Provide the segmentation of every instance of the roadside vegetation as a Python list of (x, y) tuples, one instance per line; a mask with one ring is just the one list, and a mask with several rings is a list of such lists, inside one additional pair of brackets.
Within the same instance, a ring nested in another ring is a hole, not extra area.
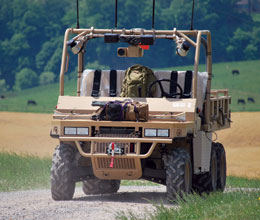
[[(224, 194), (219, 192), (201, 196), (195, 194), (185, 197), (185, 202), (180, 199), (176, 202), (177, 208), (175, 206), (169, 207), (162, 204), (154, 204), (155, 212), (151, 213), (147, 212), (141, 218), (133, 213), (118, 213), (117, 219), (124, 220), (139, 220), (143, 219), (156, 220), (161, 219), (166, 220), (170, 219), (181, 220), (200, 219), (198, 220), (209, 219), (225, 219), (229, 220), (250, 219), (258, 219), (260, 215), (260, 179), (251, 179), (235, 177), (227, 177), (227, 188), (234, 188), (235, 191), (231, 190)], [(2, 192), (22, 190), (49, 188), (51, 162), (51, 158), (39, 158), (33, 155), (18, 155), (14, 153), (0, 152), (0, 191)], [(120, 185), (156, 185), (156, 184), (141, 180), (139, 181), (130, 181), (124, 180)], [(250, 188), (248, 190), (243, 188)]]
[[(0, 152), (0, 191), (11, 191), (32, 189), (41, 188), (49, 188), (50, 186), (49, 182), (50, 180), (51, 158), (47, 157), (43, 158), (40, 158), (34, 155), (19, 155), (14, 153), (4, 152)], [(227, 188), (241, 188), (260, 188), (260, 179), (251, 179), (236, 177), (230, 177), (230, 175), (227, 179)], [(136, 180), (132, 181), (126, 180), (121, 181), (121, 185), (127, 186), (136, 185), (134, 186), (143, 185), (158, 185), (149, 181), (141, 180)]]
[(29, 155), (18, 155), (14, 153), (0, 152), (0, 191), (8, 191), (25, 190), (41, 188), (45, 188), (49, 187), (50, 178), (51, 158), (38, 158), (37, 156)]
[(236, 191), (224, 193), (218, 192), (207, 195), (200, 196), (198, 195), (190, 195), (185, 197), (185, 201), (180, 199), (174, 204), (176, 205), (169, 208), (163, 205), (155, 205), (155, 212), (152, 213), (150, 212), (143, 213), (143, 216), (141, 217), (133, 213), (118, 213), (117, 219), (122, 220), (174, 220), (206, 220), (210, 219), (219, 220), (230, 220), (259, 219), (260, 213), (260, 208), (259, 210), (260, 202), (259, 198), (260, 194), (260, 191)]

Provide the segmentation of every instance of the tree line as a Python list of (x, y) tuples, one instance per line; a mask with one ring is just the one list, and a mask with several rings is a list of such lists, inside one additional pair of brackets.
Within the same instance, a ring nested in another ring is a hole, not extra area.
[[(42, 84), (52, 83), (58, 80), (60, 66), (64, 32), (66, 28), (76, 27), (76, 0), (51, 0), (0, 0), (0, 63), (0, 91), (24, 89)], [(252, 19), (251, 15), (240, 11), (236, 7), (237, 0), (217, 0), (195, 1), (194, 24), (194, 29), (206, 29), (212, 32), (213, 62), (259, 59), (260, 49), (260, 25)], [(155, 29), (171, 29), (175, 28), (183, 30), (190, 28), (192, 0), (157, 0), (155, 14)], [(118, 28), (131, 28), (140, 27), (151, 30), (152, 16), (152, 0), (118, 0)], [(92, 26), (96, 28), (114, 28), (114, 0), (80, 0), (80, 26), (85, 29)], [(91, 68), (123, 68), (136, 62), (136, 59), (131, 59), (117, 58), (114, 44), (105, 44), (101, 39), (87, 44), (86, 67)], [(181, 60), (175, 58), (174, 45), (167, 42), (156, 42), (155, 48), (145, 52), (146, 56), (140, 59), (140, 64), (144, 63), (152, 67), (164, 67), (184, 65), (192, 60), (191, 56)], [(75, 68), (70, 64), (69, 74), (70, 78), (76, 76)], [(76, 57), (71, 55), (71, 61), (76, 65)]]

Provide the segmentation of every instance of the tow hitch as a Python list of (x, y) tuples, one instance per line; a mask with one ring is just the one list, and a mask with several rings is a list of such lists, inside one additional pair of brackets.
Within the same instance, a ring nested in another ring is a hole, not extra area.
[(114, 166), (114, 158), (115, 154), (120, 155), (124, 154), (124, 148), (122, 147), (117, 146), (114, 142), (112, 142), (107, 149), (107, 154), (113, 156), (111, 157), (110, 166), (108, 167), (113, 168)]

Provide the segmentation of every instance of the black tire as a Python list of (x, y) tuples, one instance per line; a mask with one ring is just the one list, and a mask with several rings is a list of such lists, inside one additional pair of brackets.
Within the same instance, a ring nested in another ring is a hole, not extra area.
[(120, 180), (104, 180), (96, 178), (92, 178), (94, 179), (91, 179), (84, 181), (83, 182), (82, 188), (84, 193), (87, 195), (104, 194), (108, 194), (115, 193), (119, 190), (120, 186)]
[(212, 144), (211, 154), (210, 165), (210, 171), (203, 174), (195, 175), (193, 175), (193, 183), (192, 187), (194, 191), (200, 194), (205, 193), (209, 193), (217, 190), (217, 176), (218, 171), (217, 160), (217, 151), (216, 146), (213, 142)]
[(185, 150), (181, 148), (176, 148), (167, 156), (168, 158), (166, 168), (166, 180), (167, 196), (169, 201), (173, 201), (174, 200), (178, 197), (183, 197), (184, 194), (187, 194), (191, 192), (192, 180), (192, 170), (191, 161), (189, 153)]
[(73, 197), (75, 189), (75, 183), (72, 178), (71, 171), (71, 170), (73, 166), (73, 162), (75, 155), (75, 149), (69, 145), (62, 144), (56, 147), (52, 160), (51, 175), (51, 190), (52, 198), (55, 200), (71, 200)]
[(217, 165), (218, 169), (217, 186), (217, 190), (222, 191), (224, 191), (226, 184), (226, 157), (225, 150), (222, 144), (220, 143), (215, 143), (215, 144), (217, 151)]

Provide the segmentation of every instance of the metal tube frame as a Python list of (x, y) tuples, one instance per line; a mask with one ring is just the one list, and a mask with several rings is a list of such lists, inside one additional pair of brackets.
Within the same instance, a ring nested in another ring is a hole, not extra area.
[[(206, 30), (200, 30), (202, 31), (194, 30), (175, 30), (177, 29), (169, 30), (155, 30), (133, 29), (94, 29), (93, 27), (89, 29), (74, 29), (70, 28), (66, 30), (64, 38), (63, 51), (61, 64), (60, 77), (60, 96), (64, 96), (64, 77), (66, 66), (66, 58), (68, 54), (68, 48), (67, 43), (70, 34), (78, 34), (72, 39), (76, 40), (80, 37), (84, 37), (87, 39), (101, 37), (103, 37), (105, 33), (109, 33), (131, 35), (137, 35), (148, 34), (153, 35), (157, 39), (171, 39), (175, 40), (177, 36), (182, 37), (186, 40), (193, 46), (197, 49), (195, 51), (194, 66), (194, 71), (192, 97), (197, 98), (197, 80), (199, 60), (201, 43), (202, 39), (202, 35), (206, 35), (207, 39), (202, 44), (206, 50), (206, 70), (208, 73), (208, 77), (206, 93), (205, 104), (205, 121), (206, 126), (209, 125), (210, 119), (210, 92), (211, 88), (212, 68), (212, 54), (211, 39), (211, 35), (210, 31)], [(81, 76), (84, 69), (84, 55), (85, 51), (83, 49), (78, 55), (78, 72), (77, 93), (78, 97), (80, 94), (80, 86)], [(195, 43), (189, 36), (197, 38)]]

